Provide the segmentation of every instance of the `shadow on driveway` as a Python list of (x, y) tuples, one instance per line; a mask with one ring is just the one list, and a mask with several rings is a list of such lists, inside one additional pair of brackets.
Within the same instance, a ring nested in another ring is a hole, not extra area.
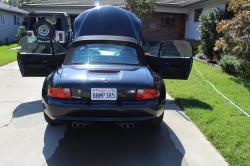
[[(185, 152), (184, 148), (179, 140), (173, 132), (164, 122), (160, 126), (136, 125), (134, 129), (123, 129), (115, 124), (108, 122), (96, 122), (82, 129), (65, 128), (61, 126), (56, 127), (48, 125), (47, 126), (44, 137), (44, 147), (43, 152), (48, 166), (65, 166), (72, 165), (76, 166), (81, 165), (92, 166), (102, 166), (106, 165), (111, 166), (133, 166), (131, 165), (140, 166), (155, 166), (172, 165), (176, 166), (181, 165)], [(57, 135), (63, 135), (63, 138), (58, 139)], [(175, 140), (175, 144), (171, 139), (171, 138)], [(62, 133), (64, 130), (64, 136)]]
[(197, 99), (188, 98), (190, 99), (182, 98), (176, 98), (175, 101), (183, 111), (185, 107), (186, 108), (198, 108), (202, 109), (213, 110), (213, 107), (210, 105), (204, 102)]

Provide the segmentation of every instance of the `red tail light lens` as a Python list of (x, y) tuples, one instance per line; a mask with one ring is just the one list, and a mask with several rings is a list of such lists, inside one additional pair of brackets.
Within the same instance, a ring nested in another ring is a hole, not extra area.
[(27, 36), (28, 34), (28, 36), (32, 36), (32, 32), (28, 32)]
[(50, 88), (48, 92), (48, 94), (50, 97), (59, 98), (68, 99), (72, 99), (70, 88)]
[(59, 37), (63, 37), (63, 33), (59, 33)]
[(137, 91), (136, 100), (140, 100), (153, 99), (158, 97), (159, 95), (159, 91), (156, 89), (138, 89)]

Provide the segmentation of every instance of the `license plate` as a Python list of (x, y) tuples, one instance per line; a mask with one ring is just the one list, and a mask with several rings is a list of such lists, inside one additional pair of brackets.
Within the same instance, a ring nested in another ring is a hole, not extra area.
[(116, 100), (117, 96), (117, 89), (103, 88), (91, 88), (91, 100)]

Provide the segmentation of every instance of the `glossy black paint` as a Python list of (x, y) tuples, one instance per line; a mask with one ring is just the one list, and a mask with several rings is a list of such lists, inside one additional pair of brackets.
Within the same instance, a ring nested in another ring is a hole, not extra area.
[(79, 37), (79, 36), (98, 35), (120, 36), (125, 36), (133, 38), (137, 40), (138, 41), (140, 41), (139, 35), (141, 31), (141, 23), (140, 21), (135, 15), (128, 11), (114, 6), (104, 6), (102, 7), (98, 7), (85, 11), (82, 13), (75, 19), (74, 24), (75, 39)]
[[(58, 71), (52, 73), (45, 79), (42, 92), (42, 102), (44, 103), (45, 111), (52, 119), (63, 120), (94, 121), (133, 121), (148, 120), (160, 116), (163, 112), (165, 104), (166, 91), (164, 83), (160, 76), (153, 72), (151, 69), (144, 66), (137, 66), (125, 65), (121, 66), (117, 65), (110, 65), (105, 64), (101, 65), (63, 65)], [(117, 101), (91, 101), (90, 96), (91, 88), (117, 88), (118, 96)], [(47, 94), (48, 87), (71, 87), (72, 95), (76, 97), (71, 100), (50, 98)], [(127, 90), (133, 90), (137, 91), (137, 89), (159, 89), (160, 95), (157, 99), (137, 101), (135, 99), (136, 93), (130, 94)], [(121, 71), (117, 73), (90, 73), (92, 69), (118, 69)], [(100, 78), (106, 78), (109, 80), (104, 83), (100, 81)], [(80, 96), (77, 92), (80, 89), (82, 92)]]

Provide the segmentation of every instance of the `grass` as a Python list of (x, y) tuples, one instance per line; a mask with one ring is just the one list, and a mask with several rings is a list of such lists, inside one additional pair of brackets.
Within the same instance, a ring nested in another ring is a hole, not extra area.
[(9, 43), (7, 44), (1, 44), (0, 47), (0, 66), (1, 66), (5, 65), (9, 63), (17, 60), (17, 52), (19, 51), (15, 50), (7, 50), (10, 48), (16, 47), (19, 45), (15, 43)]
[[(211, 85), (204, 81), (202, 79), (193, 66), (189, 79), (187, 81), (179, 80), (164, 80), (168, 94), (174, 98), (176, 103), (180, 106), (206, 137), (219, 151), (230, 165), (250, 165), (250, 119), (244, 114), (216, 92)], [(250, 115), (250, 81), (234, 77), (224, 73), (219, 69), (210, 67), (210, 66), (195, 61), (194, 63), (205, 79), (209, 81), (224, 95)]]

